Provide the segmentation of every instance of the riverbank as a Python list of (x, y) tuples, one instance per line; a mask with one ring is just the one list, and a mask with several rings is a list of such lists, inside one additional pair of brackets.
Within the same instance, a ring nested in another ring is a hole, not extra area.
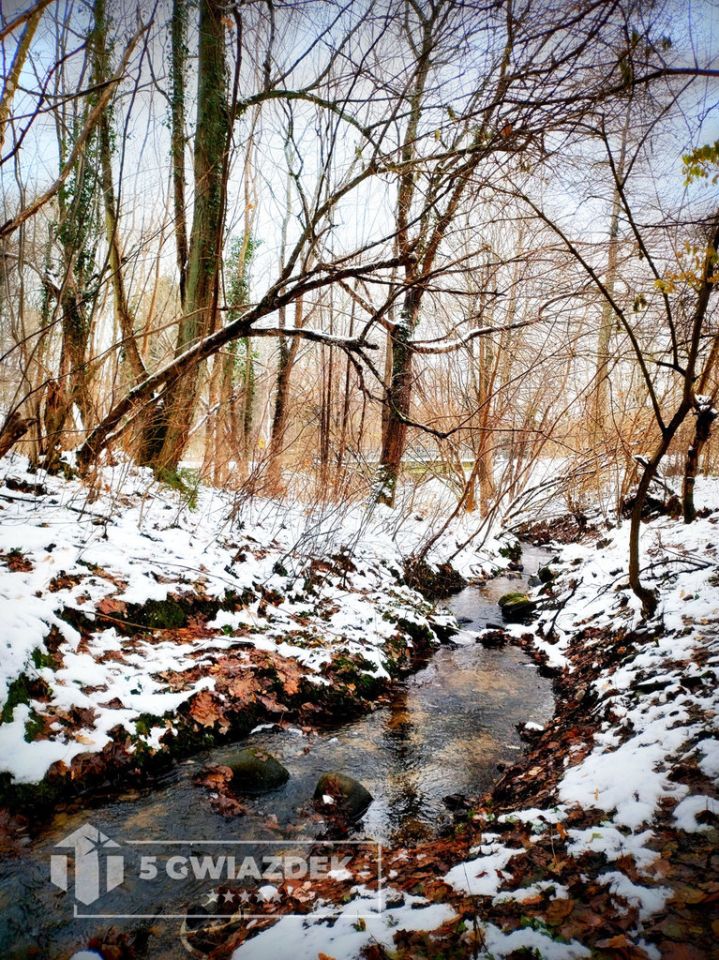
[[(0, 795), (16, 811), (53, 805), (59, 797), (136, 782), (155, 776), (177, 757), (243, 736), (260, 724), (295, 725), (307, 730), (367, 712), (397, 678), (411, 670), (455, 629), (454, 621), (404, 582), (404, 560), (432, 529), (416, 510), (402, 518), (385, 508), (316, 502), (285, 504), (205, 488), (186, 473), (175, 489), (157, 483), (149, 472), (122, 463), (99, 471), (90, 483), (29, 472), (22, 457), (0, 462), (0, 585), (4, 622), (0, 662)], [(492, 540), (480, 557), (467, 546), (454, 561), (466, 572), (484, 575), (509, 562), (499, 554), (502, 544)], [(443, 540), (444, 549), (454, 552), (468, 531), (460, 528)], [(428, 559), (436, 565), (443, 561), (440, 544)]]
[[(626, 580), (627, 527), (595, 530), (577, 543), (558, 547), (551, 582), (536, 593), (546, 605), (533, 627), (509, 627), (515, 639), (558, 674), (556, 715), (544, 730), (526, 731), (532, 747), (485, 795), (459, 816), (454, 833), (439, 840), (385, 851), (385, 910), (358, 930), (342, 919), (320, 935), (316, 922), (286, 917), (235, 949), (235, 960), (256, 960), (283, 953), (291, 941), (294, 958), (316, 958), (318, 948), (328, 956), (402, 959), (539, 956), (552, 960), (598, 957), (627, 960), (698, 960), (717, 956), (719, 885), (716, 880), (719, 813), (718, 775), (719, 577), (715, 488), (703, 483), (701, 493), (712, 504), (692, 527), (668, 517), (657, 517), (643, 527), (643, 548), (650, 565), (645, 577), (663, 593), (656, 619), (645, 624)], [(344, 897), (361, 902), (367, 891), (347, 884)]]

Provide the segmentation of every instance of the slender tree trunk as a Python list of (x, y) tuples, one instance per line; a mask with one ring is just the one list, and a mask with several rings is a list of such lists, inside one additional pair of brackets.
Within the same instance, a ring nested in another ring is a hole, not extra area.
[[(146, 370), (138, 349), (134, 328), (134, 320), (129, 307), (124, 281), (118, 217), (112, 171), (112, 138), (111, 133), (112, 115), (109, 105), (99, 121), (99, 144), (101, 167), (101, 182), (103, 194), (106, 232), (109, 250), (108, 255), (116, 321), (122, 336), (122, 355), (130, 372), (130, 381), (133, 386), (146, 377)], [(105, 0), (95, 0), (94, 12), (95, 18), (94, 45), (94, 74), (97, 84), (105, 83), (110, 78)]]
[(392, 372), (387, 397), (386, 426), (380, 460), (380, 485), (378, 501), (390, 506), (394, 505), (397, 485), (406, 444), (407, 422), (410, 414), (413, 368), (413, 351), (409, 341), (418, 319), (420, 296), (419, 287), (411, 287), (406, 294), (399, 321), (395, 325), (392, 336)]
[(2, 94), (0, 98), (0, 155), (4, 146), (8, 124), (11, 116), (13, 100), (32, 40), (44, 10), (49, 4), (51, 0), (40, 0), (28, 17), (24, 31), (18, 43), (12, 63), (4, 83)]
[[(335, 491), (338, 491), (342, 480), (345, 458), (348, 445), (348, 436), (350, 428), (351, 404), (350, 396), (351, 386), (351, 363), (348, 356), (345, 361), (343, 392), (339, 426), (339, 437), (336, 460)], [(353, 298), (351, 302), (348, 336), (354, 336), (356, 303)]]
[(694, 499), (695, 482), (701, 454), (710, 437), (713, 423), (717, 416), (714, 407), (718, 391), (715, 387), (710, 397), (704, 397), (707, 387), (719, 360), (719, 335), (715, 335), (710, 352), (701, 375), (696, 386), (697, 399), (695, 404), (696, 418), (693, 440), (686, 454), (682, 490), (682, 501), (684, 523), (692, 523), (696, 518), (696, 509)]
[[(279, 344), (279, 354), (273, 414), (271, 427), (267, 469), (267, 483), (271, 493), (280, 489), (282, 474), (282, 462), (285, 445), (287, 425), (289, 416), (289, 404), (291, 375), (297, 350), (299, 346), (299, 340), (295, 339), (290, 342), (288, 338), (282, 337)], [(303, 324), (303, 301), (300, 297), (295, 303), (294, 327), (300, 328)], [(282, 325), (284, 325), (284, 309), (281, 318)]]
[(185, 183), (185, 78), (187, 53), (186, 44), (187, 20), (187, 0), (173, 0), (171, 24), (171, 59), (170, 63), (171, 83), (171, 155), (174, 213), (174, 228), (176, 243), (176, 257), (178, 269), (181, 309), (185, 306), (187, 265), (188, 261), (188, 246), (185, 201), (186, 188)]
[[(605, 297), (602, 306), (602, 313), (597, 342), (595, 385), (593, 400), (593, 417), (591, 434), (593, 450), (602, 440), (609, 403), (609, 385), (610, 341), (615, 318), (614, 311), (609, 298)], [(619, 219), (621, 211), (621, 193), (619, 187), (615, 182), (613, 193), (606, 270), (604, 284), (609, 296), (613, 298), (617, 275), (619, 240)], [(629, 125), (629, 108), (627, 107), (625, 123), (622, 133), (620, 152), (615, 175), (622, 181), (624, 173)]]
[(642, 515), (650, 485), (656, 476), (661, 462), (668, 449), (676, 429), (672, 433), (668, 428), (664, 433), (652, 457), (644, 467), (638, 486), (630, 518), (629, 557), (629, 583), (630, 587), (641, 603), (644, 616), (648, 619), (655, 613), (658, 603), (658, 594), (643, 585), (641, 577), (640, 556), (640, 538)]

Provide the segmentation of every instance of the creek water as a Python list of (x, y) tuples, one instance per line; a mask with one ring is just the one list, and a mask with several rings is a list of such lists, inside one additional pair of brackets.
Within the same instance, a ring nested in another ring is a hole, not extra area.
[[(150, 788), (69, 805), (24, 839), (20, 854), (0, 860), (0, 956), (9, 958), (41, 957), (45, 960), (63, 960), (88, 943), (88, 939), (111, 926), (118, 930), (136, 930), (143, 922), (151, 929), (147, 957), (180, 958), (188, 955), (178, 938), (179, 919), (168, 919), (213, 887), (207, 878), (178, 881), (160, 872), (153, 881), (140, 879), (134, 866), (126, 863), (123, 885), (101, 897), (102, 913), (126, 915), (124, 919), (103, 918), (97, 904), (78, 910), (94, 916), (74, 918), (71, 896), (50, 883), (50, 855), (62, 855), (61, 842), (88, 822), (137, 859), (144, 850), (159, 852), (151, 843), (192, 840), (192, 854), (215, 856), (229, 840), (244, 852), (290, 848), (300, 838), (316, 838), (324, 827), (310, 805), (317, 778), (325, 771), (339, 771), (360, 780), (375, 798), (355, 831), (355, 838), (407, 844), (433, 835), (452, 818), (443, 798), (453, 794), (479, 795), (498, 777), (498, 765), (512, 763), (523, 746), (516, 727), (527, 721), (543, 724), (552, 714), (551, 682), (541, 677), (532, 662), (514, 646), (486, 650), (470, 634), (501, 621), (497, 600), (504, 593), (522, 588), (548, 554), (537, 547), (524, 546), (524, 573), (498, 577), (481, 586), (469, 586), (446, 603), (464, 628), (456, 643), (440, 647), (423, 667), (396, 687), (389, 703), (362, 718), (316, 734), (276, 729), (258, 731), (240, 745), (225, 745), (182, 763)], [(288, 768), (291, 777), (281, 789), (247, 800), (248, 814), (230, 819), (212, 809), (208, 789), (195, 785), (192, 778), (207, 764), (227, 764), (243, 745), (267, 749)], [(158, 913), (157, 920), (140, 920)], [(171, 849), (163, 844), (163, 857)]]

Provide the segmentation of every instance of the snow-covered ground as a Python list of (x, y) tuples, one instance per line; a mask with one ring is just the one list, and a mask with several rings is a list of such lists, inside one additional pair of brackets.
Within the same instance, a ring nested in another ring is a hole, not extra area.
[[(431, 533), (437, 507), (416, 505), (411, 512), (359, 505), (285, 503), (243, 498), (202, 486), (185, 494), (156, 483), (150, 472), (123, 463), (100, 470), (91, 484), (28, 472), (26, 460), (15, 455), (0, 462), (0, 712), (0, 769), (20, 782), (40, 781), (53, 763), (69, 764), (77, 755), (103, 750), (119, 723), (137, 743), (156, 749), (182, 704), (202, 694), (196, 714), (201, 724), (220, 719), (223, 697), (263, 692), (251, 673), (250, 648), (286, 665), (286, 690), (295, 691), (300, 677), (322, 686), (328, 665), (342, 657), (359, 658), (369, 676), (386, 677), (402, 621), (422, 626), (443, 619), (418, 594), (401, 583), (402, 560)], [(466, 546), (455, 561), (467, 573), (482, 574), (505, 562), (491, 538), (479, 555)], [(463, 516), (439, 541), (428, 558), (436, 562), (457, 551), (479, 521)], [(172, 631), (160, 617), (167, 597), (188, 600)], [(214, 672), (219, 661), (232, 679), (221, 686)], [(214, 610), (210, 617), (193, 617), (193, 604)], [(133, 618), (143, 615), (143, 627), (132, 630)]]
[[(536, 643), (552, 665), (564, 665), (569, 672), (595, 645), (598, 669), (589, 696), (596, 701), (591, 713), (598, 726), (588, 752), (576, 763), (568, 753), (551, 808), (512, 811), (512, 817), (530, 823), (535, 840), (552, 833), (560, 847), (556, 856), (573, 858), (581, 867), (585, 855), (600, 855), (605, 865), (591, 877), (608, 888), (620, 913), (634, 907), (637, 921), (626, 935), (637, 956), (660, 957), (663, 952), (643, 938), (648, 922), (663, 910), (676, 891), (662, 879), (672, 876), (658, 828), (659, 816), (683, 834), (713, 829), (705, 814), (719, 812), (719, 693), (719, 481), (699, 480), (696, 503), (713, 507), (714, 512), (690, 525), (662, 516), (643, 526), (642, 551), (646, 585), (658, 587), (662, 598), (654, 621), (642, 623), (640, 605), (627, 586), (628, 522), (593, 540), (559, 549), (554, 608), (545, 610), (536, 626)], [(445, 880), (463, 892), (497, 896), (506, 888), (519, 900), (525, 895), (505, 869), (521, 852), (497, 842), (477, 858), (454, 867)], [(593, 943), (549, 943), (543, 942), (533, 943), (547, 959), (590, 955)], [(515, 933), (501, 939), (487, 926), (487, 951), (501, 957), (520, 944)], [(555, 829), (577, 811), (593, 814), (590, 827)]]
[[(454, 907), (454, 934), (436, 933), (472, 957), (502, 957), (524, 947), (549, 960), (570, 960), (597, 955), (649, 959), (710, 956), (719, 925), (708, 926), (718, 887), (701, 851), (692, 856), (696, 837), (705, 836), (715, 851), (719, 795), (719, 481), (699, 481), (696, 502), (714, 510), (690, 526), (662, 516), (643, 526), (642, 547), (646, 582), (662, 591), (656, 619), (645, 624), (626, 578), (628, 523), (600, 533), (592, 540), (557, 548), (556, 578), (549, 604), (533, 628), (536, 644), (552, 666), (566, 668), (564, 689), (587, 704), (579, 714), (589, 727), (586, 735), (566, 722), (546, 731), (544, 757), (559, 757), (559, 773), (540, 767), (508, 774), (508, 779), (526, 777), (542, 797), (537, 805), (481, 808), (475, 815), (477, 842), (443, 877), (431, 898), (435, 907)], [(333, 954), (331, 934), (322, 939), (315, 923), (287, 918), (236, 950), (234, 960), (272, 955), (267, 949), (292, 937), (296, 959), (314, 957), (317, 949)], [(427, 867), (405, 850), (387, 851), (384, 859), (389, 875), (385, 895), (391, 898), (411, 888), (414, 869), (427, 876)], [(377, 940), (385, 944), (388, 930), (416, 930), (410, 903), (402, 915), (388, 913)], [(356, 957), (367, 941), (367, 931), (342, 929), (342, 958)], [(689, 916), (692, 907), (703, 911), (704, 928)], [(685, 851), (679, 865), (672, 860), (677, 850)], [(509, 628), (526, 635), (526, 625)]]

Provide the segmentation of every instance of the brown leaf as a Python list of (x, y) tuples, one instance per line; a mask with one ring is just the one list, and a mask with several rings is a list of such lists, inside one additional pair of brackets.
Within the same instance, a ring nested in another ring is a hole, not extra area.
[(285, 707), (278, 703), (274, 697), (262, 695), (258, 695), (256, 699), (268, 712), (278, 713), (282, 713), (285, 711)]
[(217, 724), (222, 728), (227, 729), (228, 725), (224, 717), (224, 712), (221, 704), (214, 694), (207, 690), (196, 693), (190, 702), (189, 712), (192, 719), (202, 726), (211, 727)]
[(260, 688), (258, 681), (250, 672), (246, 675), (233, 678), (227, 685), (227, 693), (234, 699), (245, 701), (249, 701), (253, 699)]
[(205, 786), (214, 788), (222, 786), (232, 779), (233, 774), (232, 770), (229, 766), (221, 765), (205, 767), (195, 778), (195, 782)]
[(126, 615), (127, 611), (127, 606), (123, 601), (110, 597), (105, 597), (95, 606), (98, 613), (110, 616), (115, 615)]
[[(646, 952), (636, 945), (623, 934), (620, 934), (613, 937), (597, 942), (596, 947), (606, 950), (615, 951), (625, 960), (646, 960), (647, 956)], [(665, 955), (662, 951), (663, 959)]]
[(546, 922), (553, 926), (557, 926), (567, 919), (574, 909), (575, 903), (574, 899), (557, 899), (550, 902), (546, 912)]
[(694, 905), (702, 903), (707, 900), (707, 896), (706, 892), (700, 889), (692, 887), (688, 885), (679, 885), (675, 890), (671, 900), (674, 902), (685, 905)]
[(702, 949), (687, 943), (676, 943), (669, 941), (663, 941), (660, 945), (662, 960), (704, 960), (709, 955)]
[(300, 686), (300, 682), (304, 675), (303, 671), (296, 660), (289, 659), (284, 661), (276, 666), (278, 677), (282, 684), (284, 692), (288, 696), (294, 696), (299, 692)]

